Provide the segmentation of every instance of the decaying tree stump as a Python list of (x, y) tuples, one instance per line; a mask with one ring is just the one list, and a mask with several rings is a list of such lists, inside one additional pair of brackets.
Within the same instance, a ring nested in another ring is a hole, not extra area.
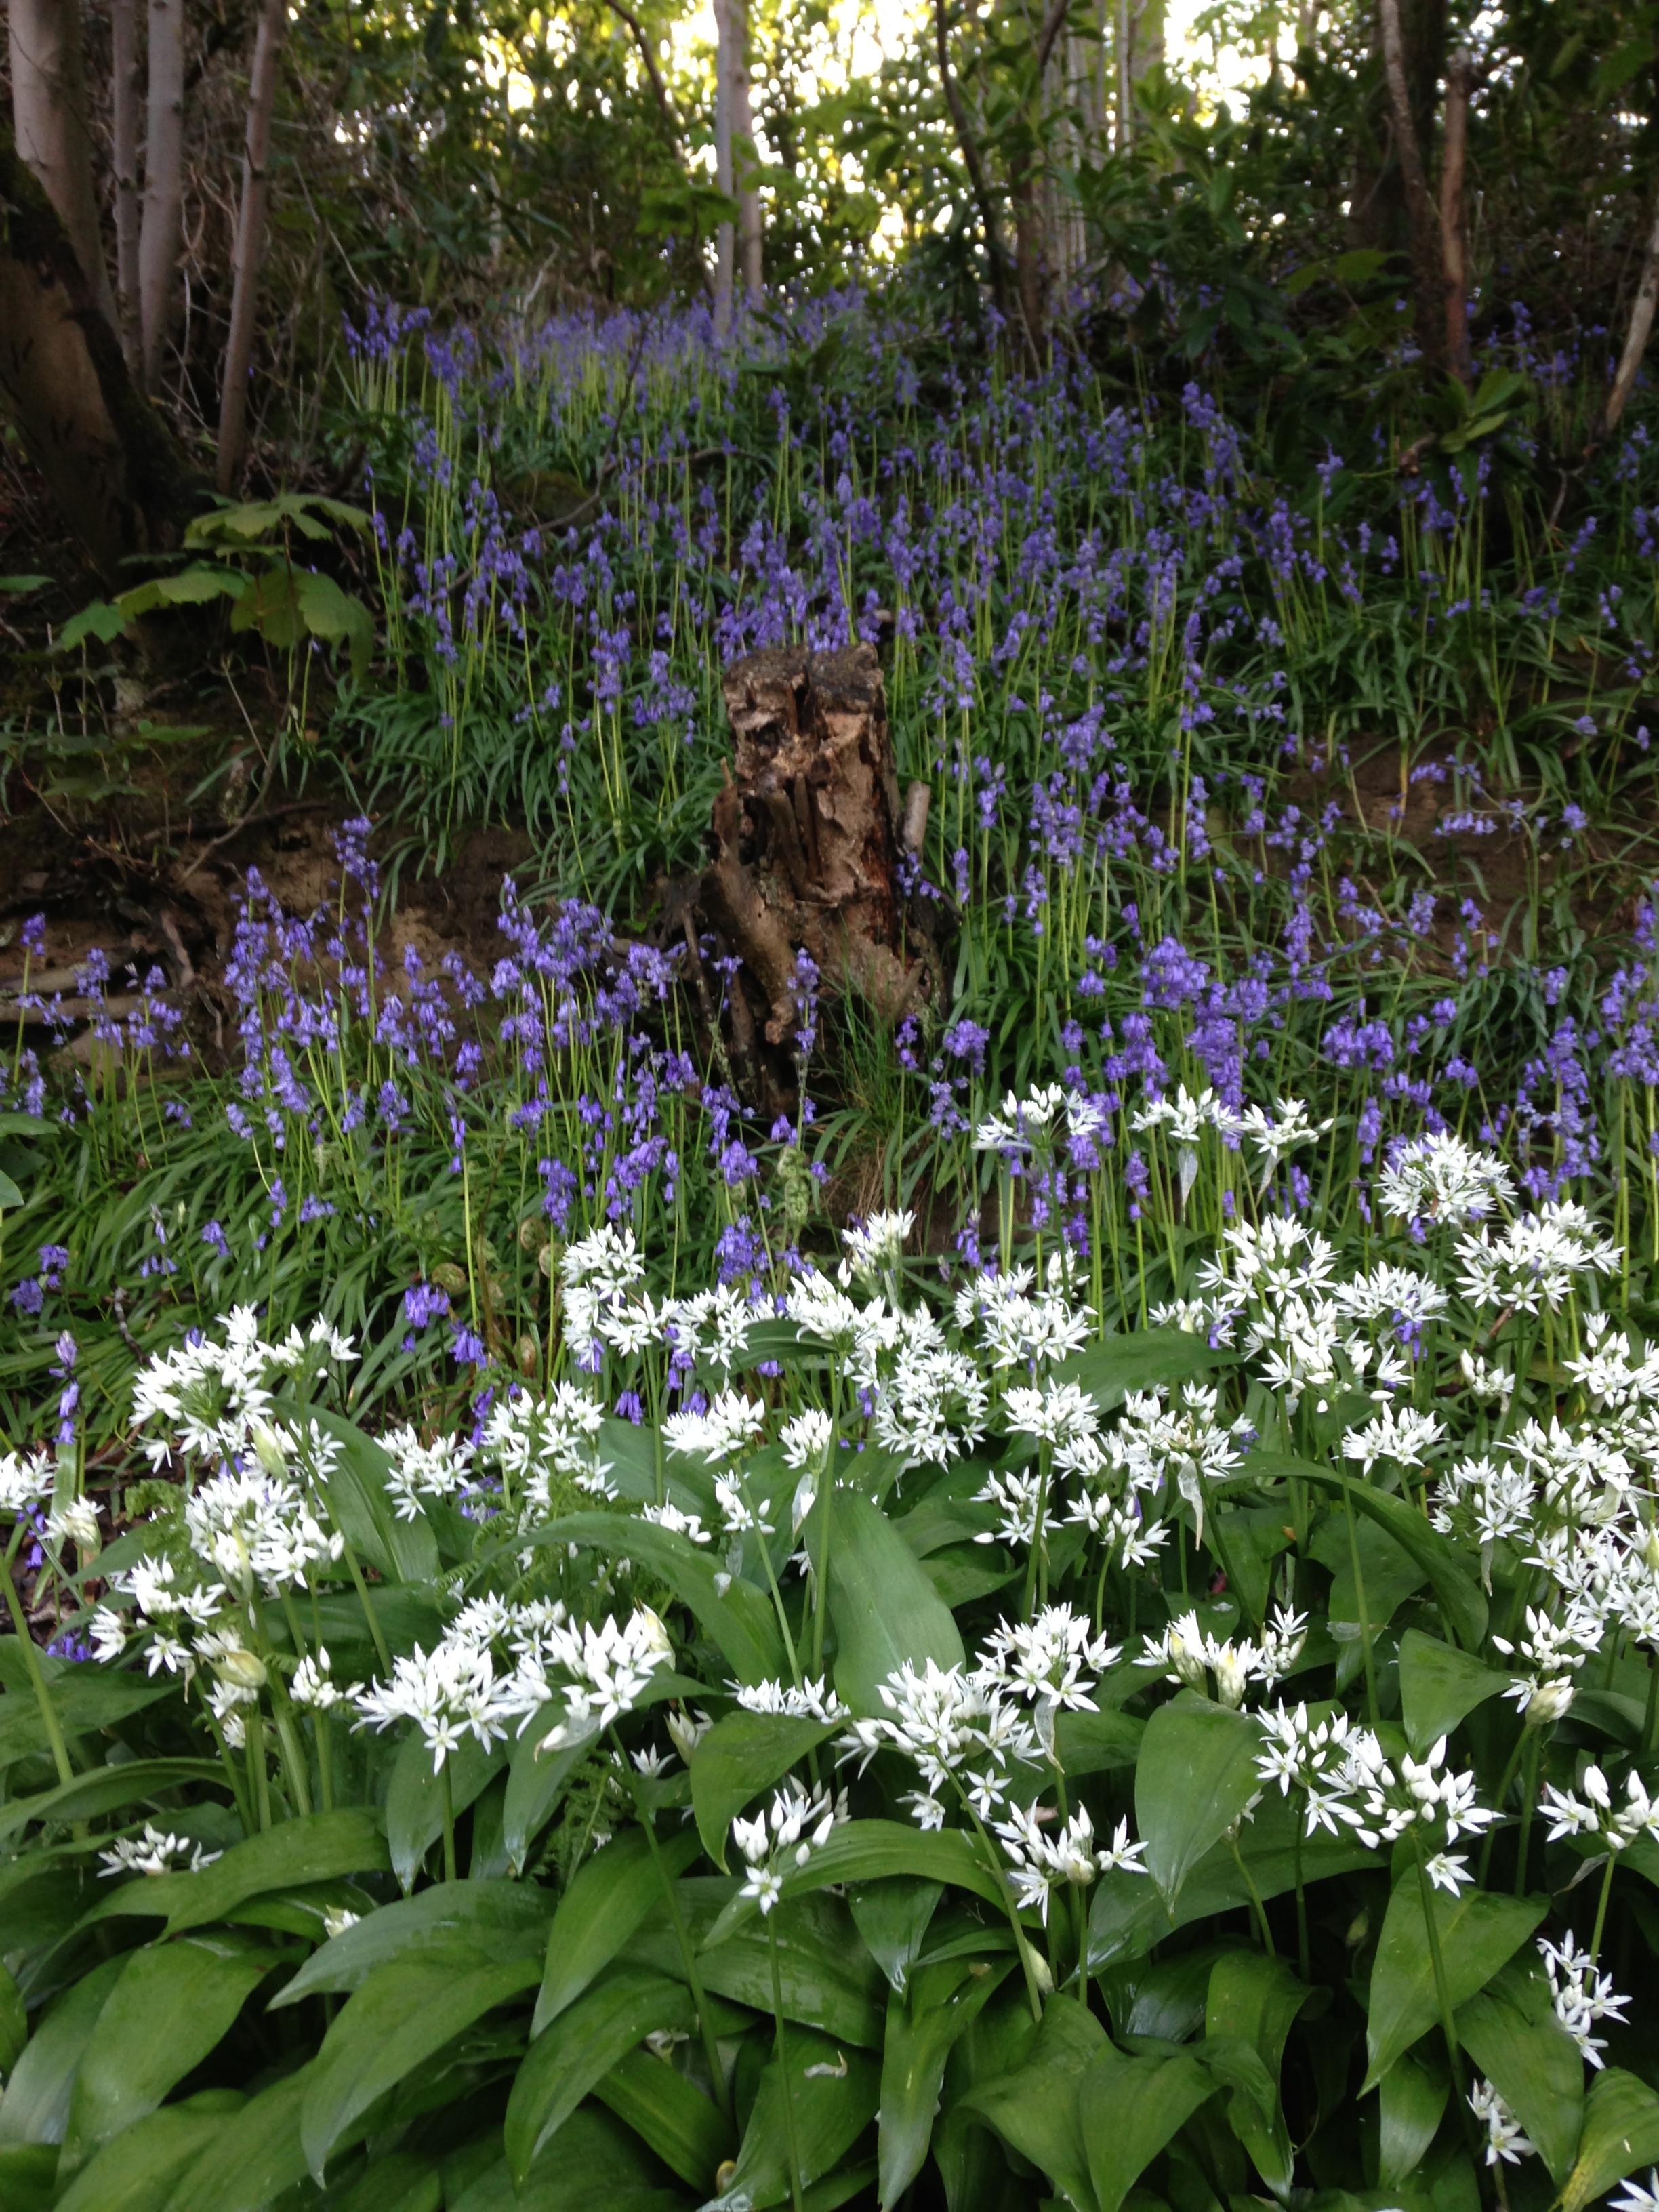
[(893, 1026), (929, 994), (933, 965), (926, 933), (908, 927), (900, 860), (907, 842), (919, 850), (926, 820), (926, 786), (914, 786), (902, 822), (877, 652), (863, 643), (828, 653), (779, 647), (736, 662), (723, 678), (726, 701), (736, 740), (735, 760), (712, 811), (713, 859), (701, 878), (696, 901), (704, 920), (741, 961), (761, 1003), (751, 1012), (738, 989), (731, 994), (734, 1044), (740, 1058), (750, 1056), (742, 1030), (757, 1016), (769, 1046), (788, 1048), (802, 1018), (796, 955), (805, 951), (817, 967), (823, 996), (859, 995), (882, 1022)]

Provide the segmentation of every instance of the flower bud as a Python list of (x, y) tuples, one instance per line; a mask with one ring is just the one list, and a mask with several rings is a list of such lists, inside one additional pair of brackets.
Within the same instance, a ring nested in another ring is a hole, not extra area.
[(1528, 1729), (1544, 1729), (1559, 1720), (1571, 1706), (1577, 1687), (1570, 1678), (1540, 1685), (1534, 1692), (1526, 1708), (1523, 1724)]
[(215, 1669), (220, 1679), (236, 1689), (258, 1692), (268, 1680), (266, 1666), (258, 1655), (246, 1650), (235, 1650), (222, 1654), (215, 1662)]
[(256, 1419), (251, 1425), (251, 1438), (256, 1456), (264, 1470), (274, 1479), (283, 1479), (287, 1474), (287, 1462), (284, 1439), (270, 1425), (263, 1419)]

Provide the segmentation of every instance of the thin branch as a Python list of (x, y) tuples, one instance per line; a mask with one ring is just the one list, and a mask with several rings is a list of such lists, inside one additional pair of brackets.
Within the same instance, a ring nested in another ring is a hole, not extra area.
[(1039, 34), (1036, 46), (1036, 63), (1039, 81), (1044, 73), (1054, 47), (1066, 24), (1073, 0), (1053, 0)]
[(605, 0), (605, 3), (627, 26), (633, 35), (676, 152), (680, 150), (682, 131), (647, 34), (637, 15), (622, 0)]
[(1000, 313), (1006, 324), (1012, 320), (1007, 297), (1000, 230), (985, 171), (949, 57), (949, 37), (945, 0), (933, 0), (935, 40), (943, 92), (984, 232), (994, 295)]

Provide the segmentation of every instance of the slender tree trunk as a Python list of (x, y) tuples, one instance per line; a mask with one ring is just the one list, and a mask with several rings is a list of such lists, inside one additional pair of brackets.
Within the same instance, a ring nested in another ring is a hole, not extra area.
[(762, 204), (757, 186), (757, 162), (754, 138), (748, 53), (749, 22), (746, 0), (725, 0), (731, 41), (731, 120), (733, 161), (738, 205), (738, 263), (741, 271), (744, 297), (750, 305), (759, 304), (763, 294), (763, 229)]
[(144, 187), (139, 258), (143, 381), (153, 391), (159, 381), (172, 315), (182, 235), (182, 128), (184, 101), (183, 0), (149, 0), (148, 89)]
[(1592, 452), (1607, 441), (1617, 428), (1641, 369), (1659, 300), (1659, 210), (1656, 212), (1650, 232), (1641, 273), (1620, 363), (1590, 447)]
[[(727, 198), (734, 196), (732, 43), (730, 0), (714, 0), (717, 31), (715, 139), (717, 186)], [(733, 308), (736, 233), (728, 221), (717, 226), (714, 295), (714, 324), (717, 335), (723, 337), (730, 331)]]
[(1404, 184), (1412, 245), (1417, 343), (1430, 370), (1443, 373), (1447, 370), (1445, 281), (1439, 218), (1431, 197), (1411, 100), (1401, 32), (1399, 0), (1378, 0), (1384, 63), (1396, 155)]
[(1447, 353), (1451, 372), (1467, 386), (1473, 383), (1473, 366), (1468, 322), (1467, 248), (1465, 187), (1468, 121), (1474, 76), (1473, 57), (1462, 48), (1454, 55), (1447, 76), (1440, 187), (1440, 215)]
[(240, 213), (234, 249), (232, 308), (222, 383), (216, 483), (222, 494), (231, 491), (242, 462), (246, 434), (246, 398), (254, 331), (259, 271), (264, 249), (269, 191), (269, 149), (287, 21), (288, 0), (263, 0), (250, 80)]
[(9, 0), (9, 55), (16, 151), (39, 181), (62, 224), (88, 284), (93, 306), (113, 327), (117, 311), (104, 258), (94, 181), (78, 0)]
[(1011, 324), (1012, 316), (1006, 278), (1006, 256), (1000, 228), (983, 161), (950, 58), (946, 0), (933, 0), (933, 24), (942, 89), (981, 224), (994, 298), (1003, 323)]
[(117, 261), (117, 298), (120, 337), (129, 370), (137, 374), (142, 367), (143, 347), (139, 270), (140, 205), (138, 192), (139, 107), (141, 100), (137, 0), (111, 0), (112, 79), (112, 128)]
[(64, 225), (3, 131), (0, 131), (0, 392), (68, 527), (103, 583), (115, 589), (135, 580), (123, 565), (131, 555), (175, 547), (202, 495), (159, 417), (139, 394), (127, 372), (115, 331), (100, 313)]

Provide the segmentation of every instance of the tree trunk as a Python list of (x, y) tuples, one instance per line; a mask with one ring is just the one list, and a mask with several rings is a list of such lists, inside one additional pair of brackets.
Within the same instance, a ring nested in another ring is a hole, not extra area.
[(150, 391), (159, 383), (171, 319), (182, 234), (182, 124), (184, 103), (183, 0), (149, 0), (148, 91), (144, 189), (140, 248), (140, 283), (143, 381)]
[(250, 81), (240, 204), (234, 249), (233, 299), (222, 385), (216, 483), (221, 493), (230, 493), (240, 468), (245, 444), (247, 386), (252, 358), (259, 270), (264, 249), (269, 188), (269, 148), (287, 20), (288, 0), (263, 0)]
[(738, 257), (746, 301), (757, 306), (763, 295), (763, 219), (758, 185), (758, 162), (755, 147), (748, 55), (749, 24), (746, 0), (725, 0), (732, 32), (732, 138), (738, 206)]
[(131, 556), (175, 547), (202, 495), (160, 419), (136, 389), (127, 372), (115, 331), (100, 313), (65, 228), (6, 134), (0, 132), (0, 392), (61, 514), (94, 571), (112, 589), (136, 580), (123, 564)]
[[(699, 883), (696, 903), (727, 951), (743, 963), (730, 1000), (737, 1058), (762, 1060), (751, 1072), (757, 1092), (774, 1100), (787, 1089), (794, 1035), (803, 1020), (798, 953), (809, 955), (825, 999), (854, 997), (890, 1027), (928, 995), (935, 977), (931, 945), (920, 935), (907, 945), (898, 794), (878, 657), (863, 643), (824, 654), (798, 647), (773, 648), (738, 661), (725, 674), (723, 690), (737, 744), (732, 773), (713, 805), (714, 860)], [(759, 1002), (752, 1007), (743, 994), (745, 977)]]
[(1401, 30), (1400, 0), (1379, 0), (1384, 65), (1396, 155), (1403, 182), (1411, 240), (1417, 343), (1428, 369), (1443, 374), (1447, 370), (1445, 276), (1439, 217), (1430, 194), (1413, 102)]
[(113, 326), (117, 316), (100, 236), (82, 44), (79, 0), (9, 0), (9, 52), (15, 149), (39, 181), (66, 232), (98, 312)]
[(1474, 78), (1474, 62), (1467, 49), (1454, 55), (1447, 76), (1440, 188), (1440, 215), (1447, 350), (1450, 371), (1467, 386), (1473, 384), (1473, 365), (1468, 322), (1467, 239), (1465, 189), (1468, 119)]
[(1644, 262), (1620, 363), (1589, 450), (1592, 452), (1607, 441), (1617, 427), (1635, 385), (1649, 342), (1659, 295), (1659, 212), (1656, 212), (1647, 243)]
[(981, 224), (994, 298), (999, 313), (1006, 325), (1012, 319), (1006, 279), (1006, 257), (1000, 222), (980, 150), (950, 58), (946, 0), (933, 0), (933, 26), (942, 90)]
[(141, 96), (137, 28), (137, 0), (111, 0), (112, 82), (112, 125), (118, 326), (128, 370), (137, 375), (141, 370), (143, 353), (139, 269), (140, 210), (138, 180), (139, 111)]
[[(717, 33), (715, 126), (716, 179), (719, 190), (728, 198), (734, 196), (733, 139), (734, 134), (734, 96), (732, 51), (732, 0), (714, 0)], [(717, 335), (724, 337), (730, 331), (732, 319), (737, 235), (732, 223), (725, 222), (717, 226), (714, 295), (714, 324)]]

